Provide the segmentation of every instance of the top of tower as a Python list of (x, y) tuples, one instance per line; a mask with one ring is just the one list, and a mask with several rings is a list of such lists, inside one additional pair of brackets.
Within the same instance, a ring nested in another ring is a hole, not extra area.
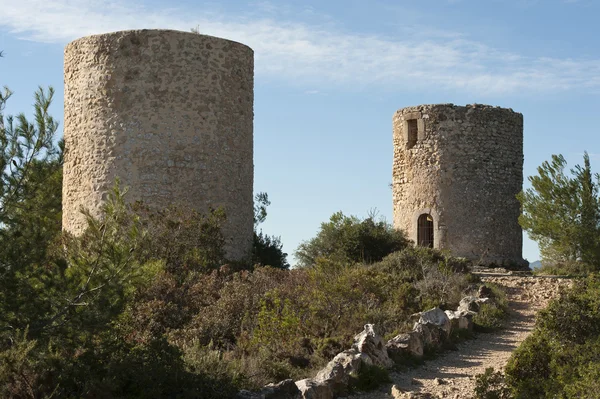
[(252, 52), (253, 52), (252, 48), (245, 44), (232, 40), (209, 35), (202, 34), (194, 32), (183, 31), (168, 29), (141, 29), (137, 30), (129, 30), (115, 31), (85, 36), (74, 40), (67, 44), (67, 47), (80, 41), (87, 40), (99, 39), (103, 37), (125, 36), (166, 36), (164, 37), (173, 36), (178, 36), (182, 38), (186, 38), (190, 40), (195, 37), (200, 37), (206, 40), (222, 41), (245, 47)]
[(397, 110), (394, 114), (403, 114), (417, 112), (435, 111), (452, 110), (458, 111), (479, 110), (495, 110), (502, 111), (519, 114), (520, 113), (516, 112), (511, 108), (504, 108), (499, 106), (495, 106), (475, 103), (462, 106), (449, 103), (440, 103), (438, 104), (425, 104), (405, 107)]

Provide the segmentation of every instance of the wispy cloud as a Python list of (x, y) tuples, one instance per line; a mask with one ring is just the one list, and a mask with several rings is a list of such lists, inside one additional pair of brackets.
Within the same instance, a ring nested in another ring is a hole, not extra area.
[[(429, 36), (408, 27), (402, 38), (350, 33), (332, 23), (320, 24), (294, 22), (276, 16), (277, 9), (270, 9), (269, 17), (264, 18), (248, 15), (225, 15), (220, 12), (212, 12), (173, 8), (149, 8), (139, 4), (109, 0), (0, 0), (3, 17), (0, 24), (12, 34), (24, 39), (47, 42), (64, 43), (85, 35), (125, 29), (162, 28), (185, 30), (198, 26), (201, 32), (246, 43), (255, 50), (256, 73), (263, 78), (286, 79), (292, 84), (311, 86), (318, 84), (399, 87), (434, 87), (478, 93), (511, 93), (527, 91), (554, 91), (573, 90), (598, 91), (600, 87), (600, 59), (574, 59), (536, 58), (498, 50), (451, 32), (429, 32)], [(262, 8), (271, 7), (270, 3), (263, 3)]]

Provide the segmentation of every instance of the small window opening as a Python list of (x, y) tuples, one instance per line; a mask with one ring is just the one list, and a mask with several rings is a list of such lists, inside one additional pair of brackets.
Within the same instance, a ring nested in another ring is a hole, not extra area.
[(417, 142), (418, 136), (418, 126), (417, 119), (412, 119), (407, 121), (408, 132), (408, 136), (407, 147), (409, 149), (413, 147)]
[(417, 245), (425, 247), (433, 248), (434, 240), (434, 227), (433, 218), (428, 214), (422, 214), (418, 219)]

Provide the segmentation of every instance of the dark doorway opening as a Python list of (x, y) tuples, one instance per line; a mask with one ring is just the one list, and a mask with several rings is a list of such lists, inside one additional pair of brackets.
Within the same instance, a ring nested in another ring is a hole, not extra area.
[(434, 242), (434, 227), (433, 218), (428, 214), (421, 214), (418, 219), (417, 245), (425, 247), (433, 248)]

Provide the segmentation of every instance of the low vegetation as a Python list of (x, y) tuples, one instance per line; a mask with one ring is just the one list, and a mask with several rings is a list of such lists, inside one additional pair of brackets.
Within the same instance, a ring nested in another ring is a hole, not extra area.
[(504, 374), (490, 371), (478, 378), (478, 398), (598, 398), (600, 394), (600, 276), (592, 275), (587, 278), (577, 281), (572, 288), (561, 293), (560, 298), (551, 302), (547, 309), (540, 312), (533, 332), (512, 355)]
[[(311, 376), (341, 350), (347, 349), (366, 323), (374, 323), (386, 338), (410, 329), (409, 315), (434, 306), (454, 309), (473, 280), (465, 273), (466, 262), (431, 249), (413, 247), (403, 235), (372, 215), (364, 220), (336, 212), (317, 234), (297, 250), (303, 266), (291, 270), (279, 238), (256, 231), (251, 264), (226, 261), (220, 227), (226, 216), (219, 208), (203, 215), (184, 208), (152, 209), (141, 203), (129, 204), (117, 181), (99, 220), (86, 212), (88, 228), (79, 238), (61, 232), (62, 145), (53, 138), (58, 125), (47, 113), (53, 92), (40, 89), (36, 95), (34, 123), (22, 115), (15, 119), (1, 114), (8, 90), (0, 97), (0, 149), (1, 153), (0, 208), (0, 396), (8, 398), (107, 398), (132, 397), (229, 398), (241, 388), (257, 388), (269, 382)], [(355, 378), (354, 389), (369, 389), (387, 378), (384, 370), (370, 367)], [(265, 219), (268, 197), (261, 192), (255, 200), (255, 229)]]

